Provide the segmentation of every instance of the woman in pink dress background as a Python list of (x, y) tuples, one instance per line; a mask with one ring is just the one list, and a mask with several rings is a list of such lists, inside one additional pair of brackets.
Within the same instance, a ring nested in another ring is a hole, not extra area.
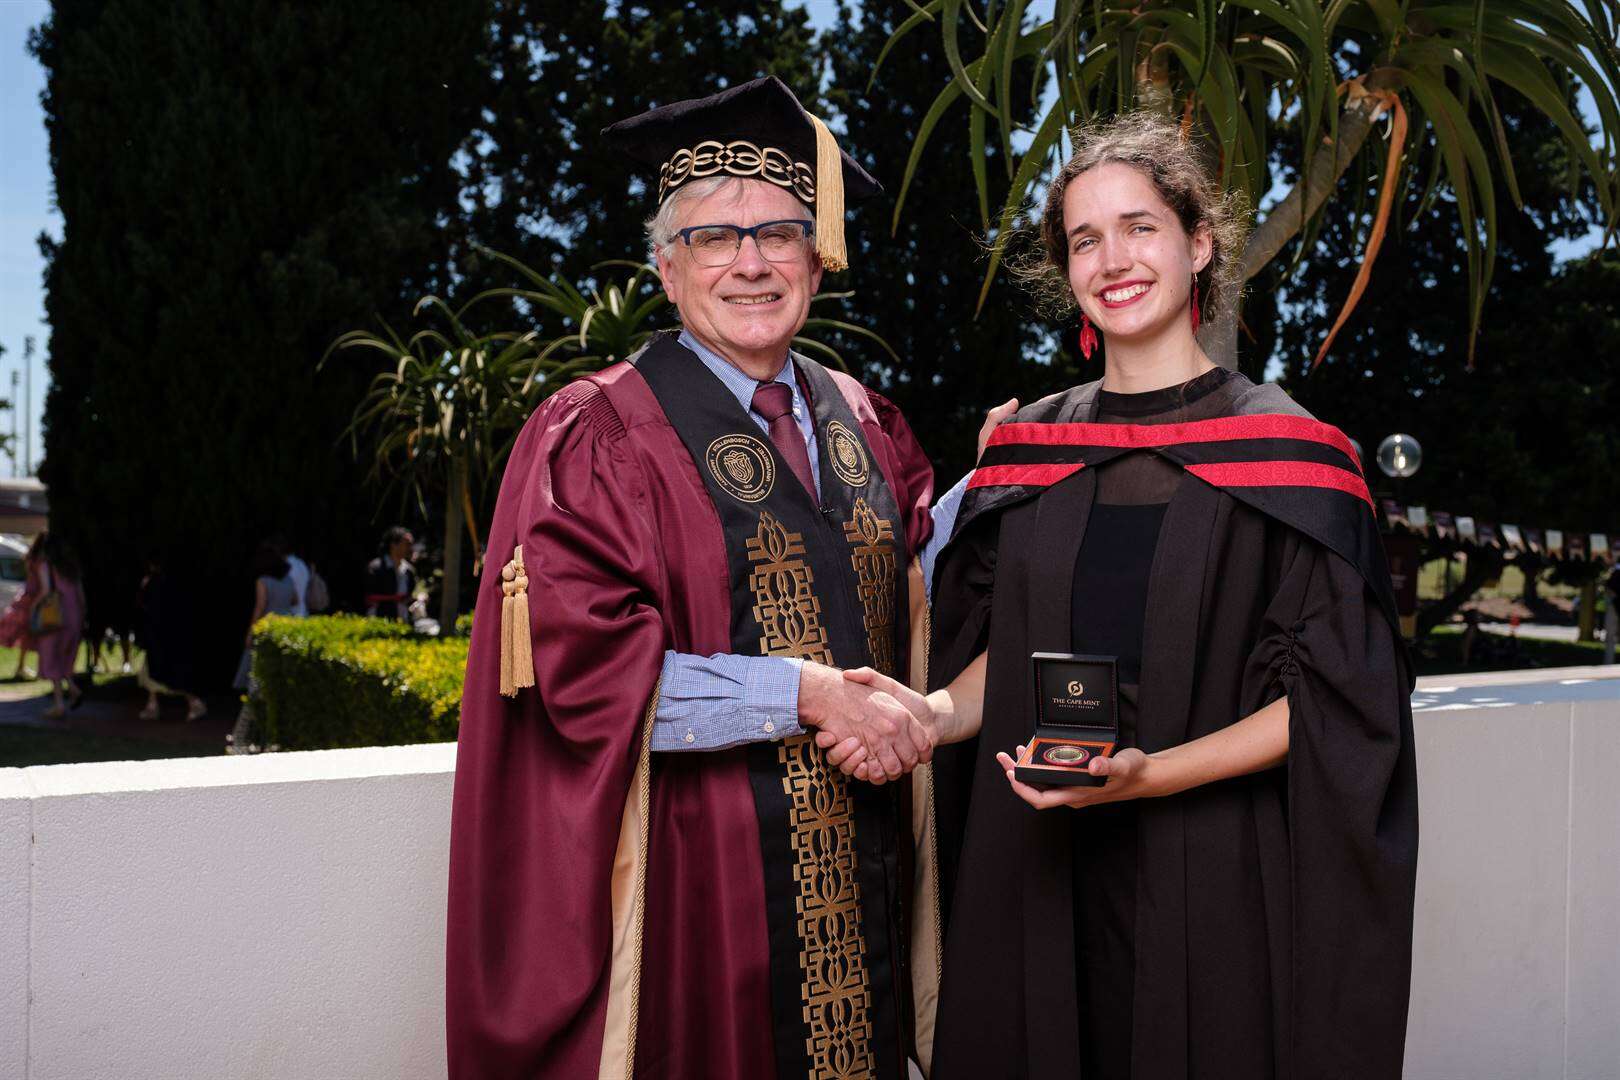
[(83, 632), (85, 605), (77, 560), (67, 548), (48, 533), (41, 533), (29, 549), (30, 588), (38, 591), (30, 611), (54, 589), (60, 596), (61, 626), (37, 636), (35, 647), (39, 653), (39, 676), (50, 681), (54, 702), (43, 715), (53, 718), (62, 716), (67, 709), (78, 705), (83, 695), (72, 679)]
[(37, 650), (37, 644), (29, 632), (30, 615), (33, 603), (39, 594), (34, 561), (25, 558), (25, 576), (23, 588), (0, 616), (0, 646), (18, 649), (17, 663), (14, 672), (8, 677), (8, 681), (20, 681), (31, 676), (25, 675), (25, 662), (28, 653)]

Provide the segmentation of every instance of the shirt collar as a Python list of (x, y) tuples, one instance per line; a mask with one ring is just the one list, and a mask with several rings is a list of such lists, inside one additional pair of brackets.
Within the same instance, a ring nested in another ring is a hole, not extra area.
[[(758, 384), (754, 379), (708, 348), (683, 328), (678, 337), (678, 342), (696, 355), (705, 365), (732, 393), (745, 412), (751, 410), (753, 397)], [(791, 353), (788, 358), (772, 381), (787, 384), (792, 392), (796, 416), (803, 405), (799, 389), (793, 374)]]

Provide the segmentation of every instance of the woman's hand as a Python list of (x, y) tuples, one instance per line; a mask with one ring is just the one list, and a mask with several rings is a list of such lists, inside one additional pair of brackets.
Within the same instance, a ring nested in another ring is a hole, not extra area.
[(838, 670), (808, 660), (801, 668), (799, 711), (801, 723), (815, 730), (816, 745), (828, 750), (829, 763), (874, 784), (898, 779), (932, 757), (934, 741), (913, 713), (880, 687), (865, 686)]
[(997, 426), (1009, 419), (1018, 409), (1019, 403), (1017, 398), (1011, 398), (1006, 402), (989, 410), (983, 423), (977, 439), (977, 453), (976, 460), (982, 457), (988, 441)]
[(1087, 767), (1089, 774), (1109, 778), (1105, 785), (1097, 787), (1069, 786), (1034, 787), (1015, 779), (1016, 756), (1022, 756), (1025, 747), (1019, 746), (1014, 757), (1002, 752), (996, 753), (997, 761), (1005, 770), (1007, 779), (1015, 794), (1038, 811), (1058, 807), (1079, 808), (1165, 794), (1155, 786), (1154, 761), (1137, 748), (1128, 748), (1111, 757), (1094, 757)]
[[(843, 679), (850, 684), (868, 689), (885, 702), (898, 703), (913, 722), (915, 731), (926, 737), (926, 749), (919, 744), (917, 759), (924, 763), (931, 760), (933, 748), (939, 744), (938, 719), (931, 704), (923, 695), (868, 666), (842, 672)], [(828, 761), (847, 775), (877, 783), (883, 782), (885, 770), (875, 767), (870, 748), (860, 738), (823, 729), (816, 733), (816, 744), (827, 751)], [(916, 761), (912, 761), (903, 771), (909, 773)], [(898, 775), (889, 770), (888, 779), (897, 779)]]

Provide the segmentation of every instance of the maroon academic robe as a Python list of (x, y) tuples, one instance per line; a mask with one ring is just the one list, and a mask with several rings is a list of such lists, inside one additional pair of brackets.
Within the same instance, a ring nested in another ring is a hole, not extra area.
[[(696, 466), (637, 369), (621, 362), (558, 392), (530, 418), (511, 452), (489, 538), (490, 558), (479, 592), (464, 693), (453, 806), (447, 952), (447, 1021), (450, 1074), (457, 1078), (641, 1076), (760, 1080), (774, 1075), (760, 838), (743, 750), (647, 755), (664, 650), (706, 655), (731, 651), (728, 563), (719, 517)], [(927, 540), (933, 470), (897, 409), (846, 376), (832, 373), (902, 511), (910, 551)], [(520, 544), (526, 564), (536, 685), (509, 700), (498, 695), (502, 562)]]

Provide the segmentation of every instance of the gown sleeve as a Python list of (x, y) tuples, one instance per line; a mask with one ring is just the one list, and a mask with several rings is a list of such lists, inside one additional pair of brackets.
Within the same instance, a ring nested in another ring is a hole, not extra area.
[(905, 524), (909, 551), (915, 556), (921, 553), (932, 535), (933, 523), (929, 512), (934, 490), (934, 474), (933, 467), (900, 410), (883, 395), (869, 389), (866, 393), (890, 447), (896, 499)]
[(1264, 617), (1262, 635), (1244, 673), (1245, 704), (1250, 711), (1285, 694), (1290, 706), (1290, 739), (1287, 763), (1287, 826), (1292, 885), (1291, 978), (1287, 1006), (1293, 1021), (1292, 1067), (1284, 1075), (1311, 1076), (1397, 1077), (1401, 1074), (1408, 996), (1417, 841), (1417, 796), (1410, 699), (1412, 679), (1404, 648), (1362, 577), (1347, 561), (1298, 536), (1284, 551), (1280, 586)]
[(1000, 514), (992, 514), (973, 520), (939, 554), (935, 568), (928, 689), (932, 691), (946, 685), (987, 648), (997, 560)]
[[(934, 585), (926, 685), (929, 692), (947, 685), (988, 646), (1001, 514), (990, 514), (970, 522), (941, 552)], [(966, 741), (938, 746), (931, 766), (934, 797), (934, 825), (937, 837), (939, 910), (943, 925), (948, 924), (958, 879), (979, 744), (977, 735)]]
[[(452, 815), (447, 941), (447, 1042), (452, 1078), (595, 1076), (600, 1060), (610, 975), (615, 850), (665, 649), (665, 630), (657, 607), (663, 577), (642, 473), (605, 396), (591, 383), (576, 383), (547, 402), (530, 420), (509, 461), (491, 530), (491, 555), (479, 591), (464, 691)], [(499, 695), (502, 566), (521, 543), (526, 570), (536, 685), (509, 699)]]

